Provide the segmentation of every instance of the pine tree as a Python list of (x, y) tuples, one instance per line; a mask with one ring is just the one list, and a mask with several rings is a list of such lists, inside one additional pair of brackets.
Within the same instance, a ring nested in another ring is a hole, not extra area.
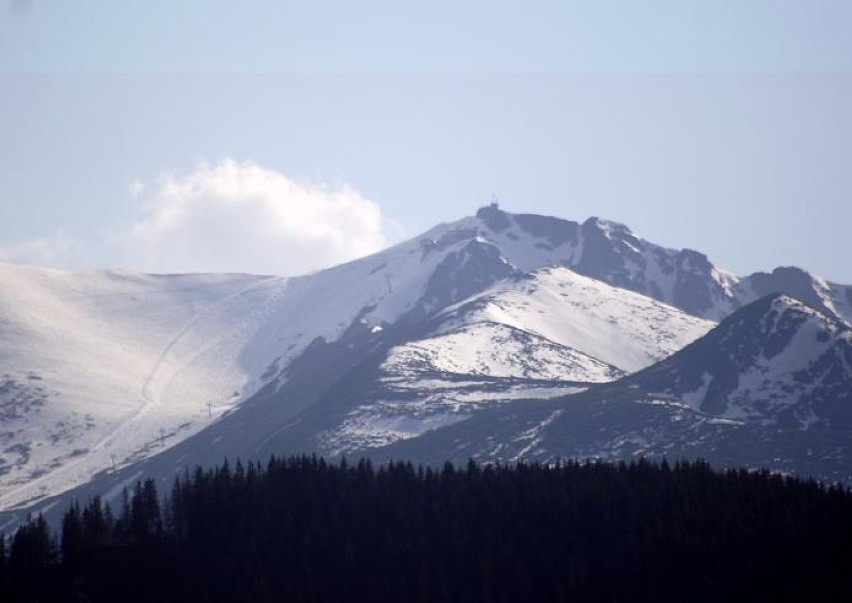
[(100, 496), (95, 496), (83, 510), (82, 515), (82, 546), (83, 550), (94, 550), (109, 545), (111, 540), (111, 533), (114, 528), (113, 524), (112, 515), (109, 505), (103, 506)]
[(149, 478), (143, 482), (137, 482), (130, 508), (130, 518), (129, 531), (131, 542), (148, 544), (159, 539), (162, 534), (162, 518), (160, 512), (159, 500), (154, 480)]
[(5, 534), (0, 530), (0, 593), (7, 583), (8, 569), (7, 540)]
[(44, 568), (56, 561), (56, 542), (45, 519), (40, 513), (37, 518), (29, 521), (17, 531), (13, 539), (10, 556), (10, 572), (13, 578)]
[(79, 507), (78, 502), (74, 500), (66, 512), (63, 519), (61, 534), (61, 553), (63, 561), (68, 562), (76, 558), (80, 553), (83, 548), (83, 524)]

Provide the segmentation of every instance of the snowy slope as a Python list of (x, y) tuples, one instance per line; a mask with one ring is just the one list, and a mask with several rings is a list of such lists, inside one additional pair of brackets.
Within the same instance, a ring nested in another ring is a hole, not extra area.
[(711, 329), (714, 323), (691, 316), (682, 311), (630, 291), (618, 289), (560, 267), (536, 270), (521, 278), (506, 279), (478, 294), (448, 308), (439, 314), (440, 325), (426, 338), (401, 345), (392, 350), (384, 367), (388, 373), (399, 374), (423, 371), (590, 382), (608, 381), (661, 360)]
[[(488, 246), (466, 240), (427, 251), (419, 240), (362, 260), (308, 276), (288, 279), (239, 275), (148, 276), (124, 272), (71, 273), (0, 264), (0, 335), (4, 344), (0, 353), (0, 412), (4, 418), (0, 435), (0, 508), (14, 505), (80, 484), (99, 471), (157, 453), (191, 435), (258, 390), (269, 379), (280, 378), (290, 362), (316, 341), (334, 341), (357, 321), (394, 321), (404, 312), (426, 310), (416, 304), (442, 267), (466, 265), (489, 285), (487, 263), (494, 261), (495, 280), (510, 270)], [(432, 294), (443, 294), (455, 276), (471, 277), (451, 271), (433, 287)], [(461, 285), (454, 294), (463, 295), (465, 288)]]
[[(95, 473), (158, 454), (233, 415), (263, 392), (263, 408), (275, 417), (251, 416), (254, 429), (269, 432), (252, 448), (256, 433), (241, 433), (239, 444), (248, 453), (291, 442), (321, 450), (344, 449), (360, 440), (324, 448), (317, 441), (360, 430), (380, 443), (415, 437), (474, 411), (525, 397), (547, 399), (648, 366), (703, 334), (713, 325), (694, 316), (717, 319), (770, 290), (787, 288), (828, 314), (847, 320), (852, 313), (851, 290), (791, 268), (740, 279), (717, 268), (698, 252), (669, 250), (637, 238), (625, 226), (592, 218), (581, 224), (555, 218), (503, 212), (494, 206), (371, 256), (309, 275), (287, 278), (226, 275), (149, 276), (120, 272), (66, 273), (0, 265), (0, 331), (4, 344), (0, 353), (0, 412), (5, 419), (0, 439), (0, 509), (47, 496), (88, 480)], [(335, 389), (341, 379), (366, 396), (364, 403)], [(301, 420), (299, 438), (286, 439), (291, 420)], [(372, 365), (352, 354), (381, 355)], [(356, 430), (337, 429), (348, 422)], [(474, 386), (458, 386), (467, 378)]]
[(0, 504), (6, 506), (87, 479), (93, 472), (147, 454), (195, 432), (256, 389), (256, 376), (237, 359), (240, 350), (262, 319), (264, 305), (273, 302), (284, 282), (277, 278), (232, 275), (146, 276), (122, 272), (69, 273), (0, 264), (0, 337), (4, 343), (0, 352), (0, 410), (3, 420), (0, 429)]
[(511, 277), (437, 314), (427, 337), (412, 339), (390, 349), (380, 369), (381, 388), (362, 398), (335, 426), (321, 434), (321, 450), (329, 455), (397, 442), (468, 419), (480, 408), (497, 406), (521, 399), (547, 399), (583, 392), (589, 383), (610, 381), (666, 357), (711, 329), (715, 324), (643, 296), (577, 274), (566, 268), (541, 268), (521, 277)]
[(68, 273), (0, 264), (4, 286), (0, 294), (0, 334), (5, 342), (0, 355), (0, 412), (4, 418), (0, 455), (0, 508), (17, 505), (83, 483), (95, 473), (156, 454), (198, 431), (269, 382), (286, 383), (292, 362), (318, 343), (335, 341), (354, 327), (379, 330), (405, 316), (414, 322), (449, 304), (471, 295), (514, 272), (495, 246), (475, 236), (459, 236), (457, 226), (441, 226), (421, 237), (369, 257), (314, 274), (289, 279), (235, 275), (150, 276), (121, 272)]
[(567, 397), (492, 407), (457, 423), (414, 439), (400, 441), (372, 454), (381, 458), (410, 458), (420, 462), (463, 461), (470, 457), (483, 461), (513, 461), (523, 459), (550, 462), (558, 458), (631, 459), (639, 456), (708, 459), (716, 466), (758, 467), (852, 485), (852, 330), (842, 322), (786, 295), (769, 295), (737, 311), (709, 333), (663, 361), (612, 383), (600, 384)]
[[(433, 336), (403, 344), (392, 349), (383, 368), (388, 374), (409, 377), (425, 373), (445, 373), (554, 380), (589, 382), (600, 382), (613, 380), (623, 374), (620, 370), (597, 359), (526, 329), (491, 320), (474, 320), (444, 328)], [(515, 325), (523, 325), (523, 321), (514, 321)]]
[[(666, 357), (709, 331), (716, 323), (701, 319), (647, 297), (578, 274), (563, 266), (534, 271), (524, 278), (505, 281), (447, 310), (443, 329), (455, 329), (464, 323), (491, 322), (523, 330), (569, 348), (625, 372), (636, 371)], [(580, 379), (568, 374), (568, 380), (599, 381), (607, 379)]]

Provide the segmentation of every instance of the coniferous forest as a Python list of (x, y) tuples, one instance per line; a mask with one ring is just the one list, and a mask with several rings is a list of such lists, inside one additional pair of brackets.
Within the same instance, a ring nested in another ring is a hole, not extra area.
[(392, 601), (396, 602), (683, 601), (852, 600), (852, 493), (762, 472), (735, 471), (713, 472), (704, 462), (606, 464), (569, 462), (550, 466), (534, 465), (445, 467), (436, 470), (399, 462), (375, 467), (368, 462), (331, 464), (312, 456), (197, 470), (176, 480), (167, 493), (158, 492), (153, 481), (140, 482), (111, 507), (96, 499), (71, 505), (57, 531), (38, 516), (0, 544), (0, 601)]

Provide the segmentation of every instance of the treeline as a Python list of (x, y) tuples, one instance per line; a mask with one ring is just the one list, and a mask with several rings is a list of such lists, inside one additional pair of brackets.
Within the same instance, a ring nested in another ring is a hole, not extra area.
[(161, 497), (152, 480), (141, 482), (112, 509), (98, 499), (70, 506), (56, 534), (40, 516), (32, 519), (9, 539), (0, 539), (0, 601), (371, 601), (416, 602), (627, 601), (852, 600), (852, 495), (847, 491), (760, 472), (735, 471), (713, 472), (704, 462), (607, 464), (566, 462), (553, 466), (531, 465), (424, 468), (401, 462), (374, 467), (368, 462), (331, 464), (311, 456), (196, 470), (177, 479), (167, 496)]

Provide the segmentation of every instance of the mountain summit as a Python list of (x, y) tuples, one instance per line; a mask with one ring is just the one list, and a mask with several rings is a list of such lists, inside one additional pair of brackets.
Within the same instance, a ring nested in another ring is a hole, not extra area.
[(738, 308), (770, 293), (787, 293), (805, 301), (828, 314), (852, 324), (852, 287), (831, 283), (795, 267), (778, 268), (769, 273), (757, 273), (741, 278), (712, 264), (705, 254), (689, 249), (675, 250), (662, 247), (639, 238), (625, 225), (593, 217), (581, 224), (557, 218), (525, 214), (510, 214), (493, 205), (478, 210), (477, 217), (487, 232), (486, 236), (509, 246), (508, 241), (525, 240), (527, 246), (536, 250), (531, 263), (550, 262), (567, 266), (579, 273), (621, 288), (629, 289), (682, 309), (691, 314), (712, 320), (720, 320)]

